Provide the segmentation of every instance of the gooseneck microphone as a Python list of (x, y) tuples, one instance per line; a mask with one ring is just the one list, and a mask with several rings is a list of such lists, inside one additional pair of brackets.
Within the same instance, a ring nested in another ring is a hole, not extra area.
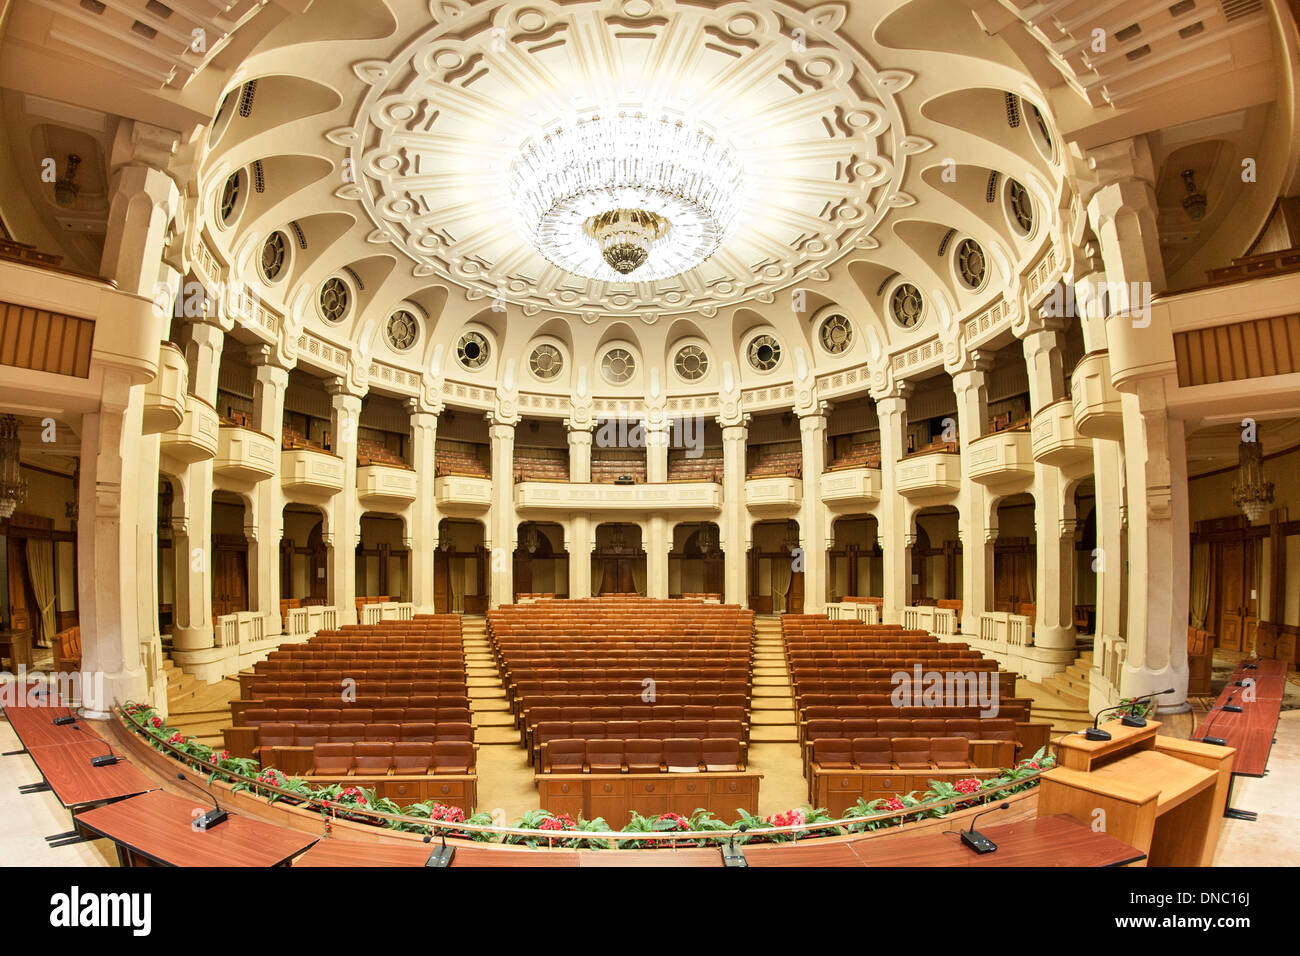
[(970, 828), (960, 832), (961, 842), (979, 854), (986, 854), (997, 850), (997, 844), (981, 833), (975, 830), (975, 822), (982, 816), (994, 811), (1006, 809), (1010, 806), (1009, 802), (1003, 802), (997, 806), (987, 809), (976, 814), (972, 819)]
[(228, 812), (221, 808), (214, 794), (208, 789), (200, 786), (187, 778), (183, 772), (178, 772), (177, 779), (186, 783), (205, 794), (214, 803), (214, 809), (207, 812), (196, 818), (193, 822), (194, 829), (202, 831), (210, 830), (228, 819)]
[[(742, 849), (735, 845), (736, 834), (733, 834), (721, 847), (721, 851), (724, 868), (748, 868), (749, 865)], [(740, 824), (737, 828), (737, 833), (745, 833), (748, 828), (746, 824)]]
[[(1108, 741), (1112, 739), (1112, 735), (1108, 731), (1100, 729), (1098, 725), (1101, 715), (1130, 706), (1144, 700), (1148, 700), (1161, 695), (1175, 692), (1173, 687), (1160, 691), (1154, 692), (1135, 698), (1128, 702), (1102, 709), (1095, 714), (1093, 727), (1085, 731), (1085, 738), (1091, 741)], [(1146, 721), (1144, 717), (1129, 714), (1125, 714), (1121, 721), (1126, 727), (1146, 727)]]
[(109, 753), (92, 757), (90, 762), (93, 767), (101, 767), (114, 765), (124, 759), (122, 756), (116, 755), (108, 741), (91, 734), (81, 725), (73, 723), (73, 728), (81, 732), (92, 739), (102, 740), (108, 748)]
[[(427, 867), (444, 868), (451, 866), (455, 853), (455, 847), (449, 847), (446, 842), (446, 833), (445, 828), (439, 831), (441, 838), (441, 845), (433, 850), (423, 866)], [(428, 845), (432, 839), (432, 834), (424, 835), (423, 842)]]

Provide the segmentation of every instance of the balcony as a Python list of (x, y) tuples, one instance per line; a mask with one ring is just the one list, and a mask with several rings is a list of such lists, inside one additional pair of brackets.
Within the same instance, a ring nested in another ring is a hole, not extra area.
[(952, 495), (959, 492), (961, 485), (961, 454), (946, 451), (923, 452), (900, 460), (896, 469), (896, 488), (899, 494), (910, 499)]
[(218, 450), (213, 466), (214, 475), (225, 480), (244, 483), (257, 483), (274, 475), (277, 462), (277, 447), (273, 439), (259, 432), (239, 426), (222, 425), (219, 430)]
[(1058, 467), (1067, 467), (1092, 461), (1092, 441), (1078, 434), (1076, 427), (1072, 402), (1070, 399), (1061, 399), (1045, 407), (1034, 415), (1031, 427), (1032, 450), (1035, 461)]
[(800, 508), (803, 495), (802, 480), (786, 476), (770, 476), (766, 477), (747, 479), (745, 485), (746, 502), (750, 510), (756, 514), (765, 515), (791, 515)]
[(1120, 397), (1112, 383), (1108, 352), (1100, 351), (1087, 354), (1076, 366), (1071, 377), (1071, 392), (1076, 431), (1084, 437), (1117, 440), (1122, 438), (1123, 425)]
[(281, 478), (283, 491), (290, 496), (315, 498), (330, 497), (342, 490), (344, 481), (344, 467), (341, 459), (325, 451), (305, 448), (297, 448), (281, 452)]
[(163, 343), (160, 348), (158, 373), (145, 389), (142, 425), (142, 434), (158, 434), (170, 431), (181, 425), (184, 419), (188, 384), (188, 368), (183, 353), (172, 343)]
[(215, 409), (197, 396), (187, 395), (185, 399), (185, 410), (181, 423), (175, 428), (162, 435), (160, 447), (163, 454), (186, 465), (214, 458), (217, 454), (219, 435), (219, 418)]
[(681, 482), (623, 485), (599, 483), (539, 482), (527, 481), (514, 485), (516, 509), (570, 511), (682, 512), (717, 511), (721, 509), (721, 486), (713, 482)]
[(828, 507), (839, 510), (858, 510), (876, 503), (881, 496), (881, 473), (879, 468), (858, 467), (824, 472), (820, 483), (821, 501)]
[(488, 477), (479, 477), (464, 475), (440, 475), (435, 480), (435, 498), (440, 511), (461, 516), (481, 515), (489, 509), (492, 503), (492, 480)]
[(1030, 431), (1023, 429), (1011, 429), (986, 435), (971, 441), (966, 453), (967, 473), (971, 480), (987, 487), (1002, 487), (1017, 484), (1025, 484), (1032, 481), (1034, 473), (1034, 461), (1032, 456)]
[(418, 485), (416, 472), (408, 468), (390, 465), (371, 464), (356, 468), (356, 484), (358, 497), (367, 508), (380, 511), (400, 511), (416, 499)]

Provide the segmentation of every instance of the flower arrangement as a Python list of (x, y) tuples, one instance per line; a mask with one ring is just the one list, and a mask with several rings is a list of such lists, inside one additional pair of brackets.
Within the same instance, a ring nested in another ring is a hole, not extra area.
[[(851, 822), (845, 827), (827, 827), (807, 832), (766, 833), (762, 831), (790, 827), (810, 827), (833, 820), (827, 809), (804, 806), (763, 817), (740, 810), (732, 825), (699, 808), (688, 818), (672, 812), (646, 817), (633, 812), (629, 824), (614, 836), (604, 818), (586, 819), (540, 809), (526, 812), (513, 828), (554, 832), (556, 837), (515, 834), (499, 835), (490, 832), (447, 830), (447, 836), (517, 845), (597, 849), (608, 848), (617, 836), (633, 835), (616, 841), (619, 848), (655, 848), (669, 846), (705, 846), (731, 838), (677, 839), (673, 833), (727, 831), (745, 825), (747, 832), (735, 838), (737, 842), (776, 843), (876, 830), (927, 818), (934, 818), (981, 804), (981, 794), (995, 792), (1001, 797), (1036, 787), (1038, 773), (1055, 766), (1055, 757), (1045, 748), (988, 779), (933, 780), (928, 790), (867, 801), (861, 798), (840, 816)], [(231, 757), (227, 750), (218, 751), (171, 727), (150, 707), (128, 701), (121, 713), (161, 750), (169, 746), (181, 752), (192, 766), (209, 774), (208, 780), (232, 783), (232, 789), (290, 803), (318, 801), (327, 831), (334, 816), (407, 832), (438, 832), (434, 827), (407, 820), (379, 820), (355, 811), (370, 811), (432, 821), (488, 826), (494, 821), (488, 812), (466, 817), (464, 809), (431, 801), (401, 806), (362, 787), (342, 785), (318, 786), (300, 778), (291, 778), (275, 768), (262, 768), (255, 759)], [(1149, 708), (1147, 702), (1129, 702), (1137, 713)], [(963, 796), (972, 798), (942, 806), (933, 806)], [(884, 815), (913, 808), (917, 812), (890, 816)]]

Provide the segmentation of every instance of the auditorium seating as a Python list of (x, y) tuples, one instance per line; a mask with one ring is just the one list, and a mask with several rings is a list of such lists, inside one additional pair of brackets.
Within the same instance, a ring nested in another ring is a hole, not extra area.
[[(231, 756), (250, 757), (292, 776), (361, 778), (381, 784), (386, 776), (398, 774), (410, 779), (398, 786), (379, 790), (404, 803), (434, 795), (455, 795), (471, 813), (476, 793), (474, 732), (467, 690), (466, 670), (458, 615), (436, 615), (321, 631), (307, 643), (283, 646), (239, 675), (242, 699), (231, 701), (233, 725), (222, 732)], [(466, 779), (443, 781), (449, 775)]]
[(1213, 696), (1211, 683), (1215, 635), (1205, 630), (1188, 626), (1188, 688), (1187, 692), (1189, 696)]
[(688, 457), (685, 452), (673, 451), (669, 453), (667, 478), (669, 482), (709, 482), (722, 483), (724, 464), (719, 450), (706, 450), (699, 458)]
[(567, 482), (570, 476), (570, 468), (567, 449), (527, 448), (516, 447), (514, 454), (514, 478), (515, 482), (532, 481)]
[(647, 464), (643, 453), (619, 453), (612, 451), (606, 451), (601, 453), (593, 452), (591, 463), (591, 483), (615, 483), (625, 476), (632, 478), (634, 484), (644, 484), (647, 479)]
[(80, 631), (79, 625), (65, 629), (54, 636), (54, 668), (56, 672), (65, 673), (80, 672), (82, 653)]
[(825, 471), (834, 471), (855, 468), (879, 468), (881, 464), (881, 446), (879, 441), (850, 445), (843, 453), (835, 456), (826, 466)]
[(454, 475), (458, 476), (486, 478), (490, 477), (490, 470), (485, 461), (488, 451), (487, 446), (463, 442), (455, 442), (438, 439), (435, 445), (435, 476)]
[(802, 478), (802, 451), (799, 441), (761, 445), (750, 445), (747, 456), (747, 478), (779, 477)]

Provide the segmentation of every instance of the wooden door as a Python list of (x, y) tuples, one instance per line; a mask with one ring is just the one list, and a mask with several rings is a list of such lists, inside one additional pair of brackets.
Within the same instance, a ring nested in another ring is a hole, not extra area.
[(1234, 651), (1243, 649), (1243, 630), (1245, 578), (1245, 544), (1242, 540), (1230, 541), (1221, 542), (1219, 559), (1216, 563), (1219, 577), (1216, 593), (1219, 605), (1218, 628), (1221, 646)]
[(448, 613), (451, 608), (451, 590), (450, 585), (449, 562), (448, 553), (440, 549), (435, 552), (434, 558), (435, 586), (434, 602), (435, 606), (435, 613)]
[(517, 549), (514, 555), (513, 587), (516, 602), (520, 594), (533, 593), (532, 576), (532, 565), (529, 555), (525, 550)]
[(724, 590), (725, 570), (725, 563), (724, 558), (721, 554), (704, 557), (703, 578), (703, 592), (722, 595)]
[(221, 548), (214, 551), (213, 583), (212, 588), (213, 613), (217, 615), (228, 614), (248, 610), (247, 565), (247, 551)]
[(24, 572), (26, 558), (24, 549), (25, 539), (9, 537), (7, 541), (8, 596), (9, 603), (8, 612), (11, 631), (19, 633), (31, 634), (33, 623), (27, 600), (27, 584)]

